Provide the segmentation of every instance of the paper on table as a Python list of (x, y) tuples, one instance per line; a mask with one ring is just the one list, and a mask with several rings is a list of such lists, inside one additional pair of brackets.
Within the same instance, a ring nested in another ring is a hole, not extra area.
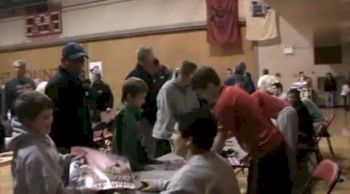
[(125, 157), (114, 155), (108, 154), (95, 150), (89, 148), (81, 147), (72, 147), (72, 153), (78, 153), (80, 154), (85, 153), (84, 157), (80, 159), (73, 161), (70, 168), (70, 185), (74, 187), (82, 188), (86, 188), (99, 190), (122, 189), (135, 189), (134, 178), (128, 161)]

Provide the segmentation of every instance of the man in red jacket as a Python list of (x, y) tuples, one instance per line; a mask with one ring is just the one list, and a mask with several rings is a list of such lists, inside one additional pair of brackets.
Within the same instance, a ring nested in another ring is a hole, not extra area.
[(221, 152), (225, 141), (228, 137), (236, 136), (237, 140), (242, 148), (246, 151), (251, 154), (252, 159), (248, 179), (248, 194), (254, 194), (258, 193), (263, 194), (287, 194), (291, 193), (291, 186), (287, 154), (283, 136), (277, 127), (266, 117), (256, 101), (250, 95), (240, 88), (236, 86), (231, 86), (224, 88), (221, 86), (221, 82), (215, 70), (209, 67), (202, 67), (195, 72), (192, 78), (192, 86), (199, 96), (206, 99), (210, 103), (215, 104), (214, 110), (220, 127), (212, 149)]

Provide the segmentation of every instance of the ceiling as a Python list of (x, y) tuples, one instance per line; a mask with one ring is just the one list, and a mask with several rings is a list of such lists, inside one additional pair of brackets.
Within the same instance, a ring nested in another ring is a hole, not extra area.
[(350, 0), (267, 0), (267, 3), (273, 7), (280, 16), (285, 18), (294, 28), (307, 37), (311, 37), (313, 40), (315, 45), (332, 45), (350, 42)]

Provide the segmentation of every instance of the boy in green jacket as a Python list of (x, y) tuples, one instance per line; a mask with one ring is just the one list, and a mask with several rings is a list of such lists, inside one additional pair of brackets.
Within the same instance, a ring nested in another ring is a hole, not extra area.
[(141, 145), (142, 135), (141, 129), (139, 127), (139, 121), (141, 118), (141, 107), (145, 102), (145, 98), (148, 91), (148, 87), (145, 82), (138, 78), (132, 77), (125, 81), (122, 90), (122, 102), (123, 104), (116, 118), (116, 129), (113, 137), (114, 139), (113, 152), (120, 155), (127, 157), (130, 162), (131, 166), (134, 171), (142, 170), (144, 165), (148, 162), (148, 158), (143, 146)]

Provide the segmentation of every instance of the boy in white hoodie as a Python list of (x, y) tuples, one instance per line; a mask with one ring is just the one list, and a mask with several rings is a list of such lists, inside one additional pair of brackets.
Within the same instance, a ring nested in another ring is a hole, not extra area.
[(170, 180), (155, 180), (145, 181), (143, 191), (146, 192), (159, 192), (162, 194), (240, 194), (240, 191), (237, 179), (233, 170), (225, 159), (224, 159), (216, 153), (210, 150), (217, 132), (217, 122), (209, 109), (198, 108), (191, 111), (180, 116), (179, 115), (178, 123), (172, 136), (173, 150), (177, 155), (184, 157), (188, 159), (185, 165), (179, 170), (178, 170)]
[(57, 152), (55, 144), (48, 135), (51, 130), (51, 126), (53, 119), (52, 113), (53, 105), (52, 101), (44, 94), (34, 91), (24, 93), (17, 98), (14, 104), (14, 109), (18, 118), (14, 119), (11, 124), (13, 131), (13, 136), (7, 147), (14, 152), (14, 156), (12, 164), (12, 172), (14, 188), (14, 194), (64, 194), (97, 193), (93, 191), (81, 190), (77, 190), (66, 186), (63, 179), (65, 170), (69, 165), (73, 156), (71, 155), (62, 155)]

